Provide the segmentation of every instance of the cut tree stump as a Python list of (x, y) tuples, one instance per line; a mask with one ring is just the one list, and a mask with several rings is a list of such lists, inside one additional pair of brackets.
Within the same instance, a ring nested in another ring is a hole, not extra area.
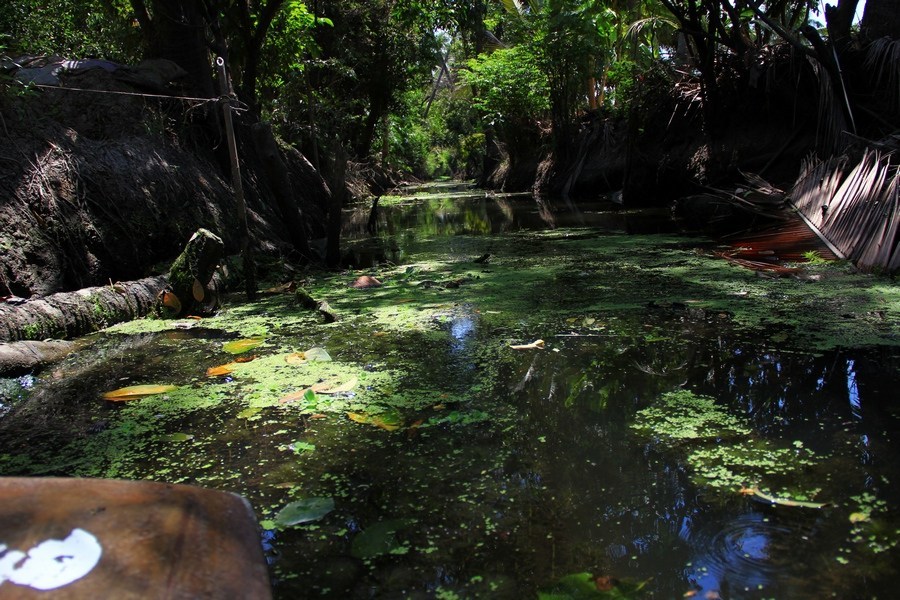
[(201, 228), (191, 237), (182, 253), (172, 264), (169, 275), (169, 285), (166, 291), (159, 295), (158, 312), (163, 315), (177, 317), (187, 315), (208, 315), (218, 307), (218, 288), (213, 276), (224, 255), (224, 244), (221, 238), (209, 231)]
[(153, 482), (68, 478), (0, 478), (0, 600), (37, 598), (68, 599), (114, 598), (118, 600), (163, 598), (170, 599), (271, 598), (268, 574), (255, 516), (247, 500), (234, 494), (189, 486)]

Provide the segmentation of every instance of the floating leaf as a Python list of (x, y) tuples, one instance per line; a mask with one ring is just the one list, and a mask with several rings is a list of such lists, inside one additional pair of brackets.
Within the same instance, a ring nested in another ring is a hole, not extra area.
[(164, 385), (149, 384), (145, 385), (139, 385), (120, 388), (103, 394), (104, 399), (112, 401), (125, 401), (143, 398), (144, 397), (173, 391), (177, 389), (177, 386), (171, 385)]
[(315, 385), (286, 395), (279, 399), (279, 404), (284, 404), (300, 400), (304, 400), (309, 406), (315, 406), (317, 402), (317, 399), (315, 391)]
[(540, 349), (545, 349), (545, 343), (543, 339), (539, 339), (535, 341), (527, 344), (515, 345), (510, 345), (511, 349), (519, 350)]
[(365, 415), (366, 414), (349, 412), (348, 411), (347, 415), (349, 419), (355, 422), (363, 424), (370, 424), (369, 416)]
[(755, 487), (741, 489), (741, 494), (751, 496), (754, 498), (773, 505), (804, 508), (819, 509), (826, 507), (828, 503), (819, 503), (815, 502), (799, 501), (788, 498), (780, 498), (772, 496), (761, 491)]
[(249, 355), (251, 356), (236, 357), (234, 361), (232, 362), (237, 363), (248, 363), (256, 359), (258, 355)]
[(307, 361), (329, 362), (332, 361), (332, 358), (327, 351), (323, 348), (318, 347), (314, 347), (304, 352)]
[(231, 354), (240, 354), (256, 348), (264, 342), (265, 338), (264, 336), (254, 336), (254, 337), (236, 340), (224, 343), (223, 348), (224, 351)]
[(301, 352), (292, 353), (285, 356), (285, 362), (291, 365), (298, 366), (303, 364), (307, 362), (305, 353)]
[(862, 522), (866, 522), (870, 520), (870, 516), (863, 512), (854, 512), (849, 515), (849, 521), (854, 524)]
[(334, 499), (330, 497), (314, 497), (304, 499), (287, 504), (276, 516), (274, 520), (275, 524), (280, 527), (287, 527), (303, 523), (315, 521), (323, 517), (335, 509)]
[(353, 390), (358, 383), (358, 378), (354, 375), (350, 380), (340, 385), (333, 387), (326, 387), (323, 389), (316, 389), (316, 393), (331, 395), (349, 392)]
[(311, 452), (315, 451), (316, 447), (315, 445), (307, 442), (302, 441), (298, 441), (290, 445), (290, 449), (292, 449), (295, 453), (300, 454)]
[(387, 431), (395, 431), (403, 426), (403, 421), (398, 412), (394, 411), (388, 411), (369, 415), (362, 413), (347, 412), (347, 416), (353, 421), (359, 423), (372, 425), (383, 429)]
[(409, 519), (390, 519), (373, 524), (357, 534), (352, 543), (351, 552), (352, 556), (362, 559), (370, 558), (391, 552), (401, 547), (397, 537), (398, 532), (409, 526), (413, 521)]
[(191, 434), (181, 433), (176, 433), (168, 435), (162, 437), (163, 440), (173, 442), (183, 442), (192, 440), (195, 437)]
[(239, 418), (248, 419), (253, 418), (261, 412), (263, 408), (257, 407), (249, 407), (239, 412), (236, 416)]
[(327, 362), (332, 361), (332, 358), (324, 348), (314, 347), (304, 352), (298, 352), (289, 354), (285, 356), (285, 362), (290, 365), (297, 366), (303, 365), (307, 362)]
[(231, 374), (236, 362), (228, 363), (207, 369), (206, 374), (209, 377), (214, 377), (223, 376)]

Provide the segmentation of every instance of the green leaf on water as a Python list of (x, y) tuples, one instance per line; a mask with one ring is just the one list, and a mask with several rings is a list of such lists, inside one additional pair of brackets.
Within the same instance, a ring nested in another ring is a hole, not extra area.
[(560, 579), (549, 589), (538, 593), (539, 600), (632, 600), (641, 596), (647, 581), (641, 581), (619, 580), (612, 577), (597, 577), (587, 572), (566, 575)]
[(167, 435), (163, 436), (163, 440), (171, 442), (183, 442), (192, 440), (195, 437), (191, 434), (181, 433), (174, 433)]
[(410, 519), (399, 518), (382, 521), (368, 527), (354, 537), (351, 549), (352, 556), (362, 559), (370, 558), (391, 552), (401, 547), (398, 537), (399, 532), (414, 522)]
[(388, 431), (395, 431), (403, 426), (403, 419), (399, 412), (394, 409), (389, 409), (383, 412), (372, 414), (348, 412), (347, 414), (348, 418), (357, 423), (372, 425)]
[(238, 418), (246, 419), (250, 419), (254, 417), (259, 414), (263, 409), (259, 407), (248, 407), (237, 414)]
[(300, 454), (312, 452), (316, 449), (316, 445), (306, 442), (302, 441), (298, 441), (291, 445), (290, 447), (295, 453)]
[(279, 527), (287, 527), (295, 525), (318, 520), (334, 510), (335, 506), (333, 497), (312, 497), (289, 503), (279, 511), (274, 520), (275, 524)]

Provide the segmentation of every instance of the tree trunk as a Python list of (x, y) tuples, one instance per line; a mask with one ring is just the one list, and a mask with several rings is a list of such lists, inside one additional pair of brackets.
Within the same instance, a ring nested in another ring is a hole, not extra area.
[(861, 24), (861, 29), (863, 33), (870, 41), (886, 36), (896, 40), (900, 40), (900, 0), (867, 0)]
[(155, 57), (171, 60), (187, 71), (195, 93), (202, 97), (208, 98), (214, 96), (211, 61), (205, 38), (206, 24), (199, 0), (152, 0), (154, 29), (152, 33), (151, 54)]
[(333, 268), (338, 266), (340, 262), (340, 244), (341, 220), (343, 204), (346, 193), (346, 179), (347, 153), (339, 141), (334, 141), (332, 149), (332, 161), (331, 176), (328, 181), (331, 192), (328, 214), (327, 229), (326, 264)]
[(102, 287), (87, 288), (73, 292), (58, 293), (47, 297), (28, 301), (20, 305), (0, 304), (0, 341), (41, 340), (52, 338), (71, 338), (87, 334), (117, 323), (143, 317), (153, 310), (156, 298), (168, 281), (167, 276), (157, 276), (131, 282), (124, 282)]
[(61, 340), (50, 340), (46, 341), (22, 341), (10, 343), (0, 343), (0, 376), (6, 377), (20, 375), (32, 372), (43, 365), (61, 360), (74, 350), (76, 346), (74, 342)]
[(308, 261), (310, 257), (310, 251), (307, 236), (306, 227), (296, 200), (287, 169), (277, 145), (270, 126), (262, 123), (257, 123), (250, 127), (255, 147), (263, 166), (267, 181), (275, 197), (291, 242), (304, 261)]

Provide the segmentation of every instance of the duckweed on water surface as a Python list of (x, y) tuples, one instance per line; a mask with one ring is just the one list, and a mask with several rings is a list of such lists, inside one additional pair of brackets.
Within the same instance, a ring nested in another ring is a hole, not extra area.
[[(216, 317), (181, 321), (148, 320), (115, 326), (99, 335), (92, 358), (84, 351), (3, 404), (0, 470), (5, 474), (92, 475), (193, 483), (245, 494), (268, 529), (263, 536), (278, 597), (531, 597), (632, 580), (659, 597), (683, 597), (689, 590), (718, 591), (725, 578), (749, 597), (818, 597), (823, 587), (841, 592), (860, 584), (859, 570), (896, 558), (896, 495), (876, 471), (894, 455), (870, 397), (876, 392), (863, 357), (848, 347), (900, 344), (900, 295), (891, 281), (851, 273), (842, 265), (811, 265), (803, 278), (766, 279), (710, 256), (711, 242), (668, 235), (628, 236), (585, 227), (491, 235), (460, 233), (494, 230), (468, 215), (451, 234), (394, 235), (400, 263), (333, 273), (308, 273), (296, 283), (317, 301), (327, 301), (339, 320), (329, 324), (290, 293), (271, 294), (252, 304), (233, 298)], [(818, 558), (847, 569), (835, 583), (809, 577), (796, 565), (769, 566), (782, 557), (774, 538), (808, 539)], [(767, 542), (746, 541), (743, 555), (702, 536), (705, 526), (718, 531), (761, 509), (777, 516), (778, 523), (753, 522)], [(118, 405), (100, 399), (109, 389), (146, 384), (179, 386), (175, 391)], [(768, 504), (737, 494), (743, 486), (780, 499), (829, 503), (824, 510)], [(708, 555), (720, 551), (731, 562), (718, 573), (683, 567)], [(224, 344), (257, 336), (265, 340), (240, 356), (227, 353)], [(366, 290), (349, 287), (362, 274), (377, 277), (384, 285)], [(291, 356), (321, 347), (331, 361), (293, 360)], [(439, 210), (452, 211), (460, 199), (443, 199)], [(511, 349), (541, 338), (545, 348)], [(208, 369), (227, 364), (227, 372), (207, 377)], [(809, 432), (808, 409), (821, 429)], [(820, 519), (812, 529), (802, 519)]]
[(821, 489), (803, 487), (810, 477), (804, 477), (808, 468), (816, 466), (820, 460), (800, 443), (790, 448), (779, 448), (773, 442), (753, 436), (753, 430), (748, 421), (732, 414), (710, 397), (697, 395), (685, 390), (665, 394), (653, 405), (638, 412), (632, 427), (638, 434), (655, 438), (670, 445), (685, 444), (686, 460), (697, 482), (702, 486), (719, 492), (734, 493), (744, 488), (757, 488), (777, 492), (799, 501), (808, 501)]

